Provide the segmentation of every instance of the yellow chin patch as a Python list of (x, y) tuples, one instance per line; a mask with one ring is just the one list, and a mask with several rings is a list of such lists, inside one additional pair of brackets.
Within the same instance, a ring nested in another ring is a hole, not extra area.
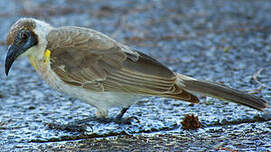
[(51, 52), (48, 48), (44, 53), (43, 59), (44, 57), (44, 62), (46, 65), (47, 67), (50, 61), (50, 58)]
[[(42, 65), (42, 61), (35, 59), (35, 57), (31, 56), (27, 57), (29, 58), (30, 62), (36, 71), (37, 70), (38, 70), (39, 67), (37, 67)], [(49, 65), (50, 61), (50, 59), (51, 51), (47, 49), (44, 53), (43, 56), (43, 65), (44, 63), (47, 67)]]

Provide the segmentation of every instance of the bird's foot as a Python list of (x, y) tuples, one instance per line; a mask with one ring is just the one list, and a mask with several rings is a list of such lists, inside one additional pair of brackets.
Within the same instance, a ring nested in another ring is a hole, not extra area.
[(133, 117), (123, 118), (118, 118), (118, 117), (113, 120), (113, 122), (115, 122), (117, 124), (126, 124), (130, 125), (134, 120), (138, 123), (140, 122), (138, 118), (134, 116)]
[(138, 123), (140, 122), (138, 118), (133, 116), (134, 117), (122, 118), (117, 117), (115, 118), (96, 118), (95, 121), (97, 121), (97, 122), (105, 124), (112, 123), (112, 122), (118, 124), (129, 124), (127, 125), (131, 124), (135, 119)]

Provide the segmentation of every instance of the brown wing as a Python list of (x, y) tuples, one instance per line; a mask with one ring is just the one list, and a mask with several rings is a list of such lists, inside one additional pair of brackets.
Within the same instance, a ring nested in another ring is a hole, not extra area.
[(54, 30), (48, 34), (48, 49), (51, 50), (51, 68), (63, 81), (71, 85), (81, 87), (98, 92), (123, 92), (147, 95), (153, 95), (162, 96), (194, 102), (198, 102), (198, 98), (181, 89), (176, 83), (176, 75), (167, 68), (152, 58), (142, 53), (130, 50), (126, 47), (116, 42), (103, 34), (89, 29), (73, 27), (65, 27)]

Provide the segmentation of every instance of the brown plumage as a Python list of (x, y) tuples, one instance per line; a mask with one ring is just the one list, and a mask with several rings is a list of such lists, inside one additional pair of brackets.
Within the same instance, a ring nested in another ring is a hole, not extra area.
[[(48, 84), (54, 88), (71, 96), (79, 98), (97, 108), (97, 116), (106, 117), (110, 107), (128, 107), (143, 96), (157, 96), (182, 100), (194, 103), (199, 103), (199, 99), (192, 94), (196, 93), (230, 101), (260, 110), (264, 110), (268, 105), (266, 101), (255, 96), (224, 86), (214, 83), (206, 81), (197, 80), (193, 78), (173, 72), (158, 61), (149, 56), (129, 48), (129, 47), (117, 42), (109, 37), (97, 31), (85, 28), (72, 26), (55, 28), (44, 22), (30, 18), (26, 19), (21, 19), (13, 25), (7, 37), (7, 45), (10, 46), (6, 60), (6, 74), (8, 74), (10, 68), (15, 59), (20, 55), (24, 55), (28, 57), (30, 61), (37, 71)], [(118, 116), (121, 117), (127, 109)]]
[(134, 93), (144, 95), (151, 95), (162, 96), (197, 103), (198, 101), (197, 97), (181, 89), (176, 83), (177, 76), (166, 67), (154, 59), (142, 53), (134, 51), (129, 53), (121, 50), (121, 46), (112, 43), (112, 46), (106, 46), (98, 39), (91, 37), (91, 31), (87, 29), (74, 27), (62, 27), (64, 28), (59, 28), (49, 33), (48, 38), (48, 45), (47, 49), (51, 50), (51, 69), (66, 83), (94, 91), (99, 92), (117, 92)]

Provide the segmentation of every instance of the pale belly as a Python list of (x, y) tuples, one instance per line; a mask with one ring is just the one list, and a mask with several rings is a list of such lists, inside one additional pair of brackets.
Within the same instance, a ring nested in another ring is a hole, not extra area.
[(51, 70), (50, 66), (48, 66), (48, 63), (34, 59), (29, 58), (30, 61), (33, 66), (40, 76), (45, 80), (47, 84), (53, 88), (58, 91), (66, 94), (72, 97), (78, 98), (87, 103), (97, 108), (99, 115), (103, 116), (104, 118), (107, 114), (109, 109), (113, 107), (127, 107), (133, 104), (141, 98), (142, 98), (142, 96), (134, 94), (130, 94), (117, 92), (95, 92), (85, 89), (81, 87), (72, 86), (63, 82), (56, 74), (56, 73)]

